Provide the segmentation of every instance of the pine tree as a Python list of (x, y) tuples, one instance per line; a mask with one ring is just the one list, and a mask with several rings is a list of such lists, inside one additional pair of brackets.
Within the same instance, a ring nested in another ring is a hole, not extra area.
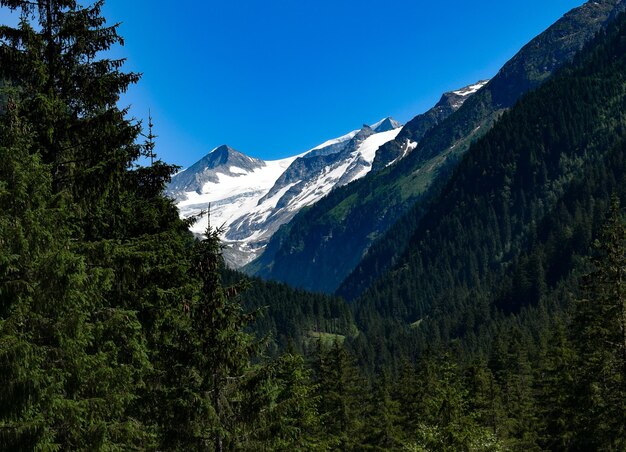
[[(203, 241), (196, 243), (194, 255), (194, 270), (202, 285), (199, 297), (190, 308), (197, 351), (194, 355), (192, 365), (198, 373), (200, 410), (203, 414), (199, 420), (198, 446), (220, 452), (233, 449), (239, 441), (237, 435), (242, 427), (243, 410), (248, 409), (242, 391), (247, 381), (253, 377), (250, 360), (255, 350), (255, 342), (250, 334), (244, 330), (252, 318), (243, 312), (241, 305), (235, 299), (241, 287), (223, 288), (221, 281), (221, 269), (223, 262), (221, 251), (220, 230), (211, 228), (210, 222)], [(246, 418), (254, 417), (246, 412)]]
[(252, 408), (253, 418), (249, 421), (252, 428), (251, 440), (247, 441), (244, 448), (248, 450), (257, 451), (326, 450), (328, 443), (323, 433), (318, 412), (319, 397), (315, 396), (316, 387), (311, 379), (311, 370), (307, 368), (303, 357), (289, 351), (270, 363), (263, 365), (258, 377), (262, 380), (261, 384), (253, 379), (252, 392), (247, 397), (256, 407)]
[[(8, 275), (21, 274), (15, 282), (10, 275), (1, 284), (11, 285), (16, 292), (0, 289), (6, 296), (2, 313), (3, 382), (16, 389), (29, 380), (28, 393), (18, 390), (5, 392), (7, 411), (0, 416), (6, 440), (17, 447), (64, 448), (151, 447), (157, 440), (158, 432), (172, 415), (169, 402), (177, 371), (188, 357), (167, 358), (168, 352), (180, 349), (184, 302), (194, 293), (185, 262), (189, 241), (185, 223), (180, 221), (175, 207), (161, 193), (174, 168), (154, 159), (148, 169), (135, 163), (141, 155), (153, 157), (155, 148), (137, 143), (141, 125), (126, 118), (126, 111), (117, 107), (121, 95), (139, 76), (122, 72), (123, 60), (100, 59), (99, 54), (122, 41), (115, 26), (108, 26), (101, 15), (102, 1), (86, 7), (73, 0), (2, 1), (0, 5), (22, 12), (18, 28), (0, 27), (0, 76), (14, 88), (8, 96), (11, 113), (3, 114), (4, 127), (22, 130), (21, 135), (7, 134), (6, 139), (21, 139), (4, 145), (13, 154), (1, 179), (9, 196), (19, 198), (19, 189), (41, 194), (31, 200), (35, 210), (26, 208), (7, 222), (0, 241), (16, 245), (6, 257)], [(32, 177), (42, 177), (39, 189), (11, 184), (20, 179), (19, 166), (27, 172), (29, 165), (37, 167)], [(19, 218), (37, 210), (40, 223), (21, 223)], [(166, 413), (155, 416), (156, 406)], [(19, 173), (9, 174), (11, 164)]]
[(364, 389), (368, 386), (358, 371), (351, 357), (338, 341), (335, 341), (331, 348), (325, 349), (321, 342), (319, 343), (317, 360), (314, 365), (318, 390), (320, 419), (326, 436), (332, 447), (342, 450), (358, 450), (362, 448), (362, 439), (360, 435), (365, 399)]
[(618, 199), (614, 195), (608, 217), (600, 238), (595, 244), (597, 255), (592, 259), (593, 269), (583, 280), (582, 295), (575, 306), (571, 335), (578, 360), (574, 396), (577, 408), (575, 445), (579, 448), (618, 450), (626, 448), (626, 426), (624, 422), (626, 415), (626, 230)]

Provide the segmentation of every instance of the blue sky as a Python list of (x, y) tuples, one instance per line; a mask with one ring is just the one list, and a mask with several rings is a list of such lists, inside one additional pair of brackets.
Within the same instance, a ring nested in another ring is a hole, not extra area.
[(245, 153), (265, 159), (275, 159), (305, 151), (322, 142), (389, 115), (404, 122), (433, 105), (442, 93), (492, 76), (524, 44), (583, 0), (477, 1), (371, 0), (206, 0), (175, 2), (152, 0), (107, 0), (104, 12), (110, 22), (122, 22), (120, 32), (127, 44), (114, 53), (128, 58), (127, 69), (143, 73), (143, 80), (126, 95), (123, 102), (132, 105), (132, 115), (143, 119), (150, 109), (154, 118), (158, 154), (167, 161), (187, 167), (218, 145), (228, 144)]

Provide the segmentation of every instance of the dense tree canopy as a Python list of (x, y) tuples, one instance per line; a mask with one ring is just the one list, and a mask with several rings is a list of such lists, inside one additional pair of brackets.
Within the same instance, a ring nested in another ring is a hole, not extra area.
[(626, 443), (626, 298), (624, 292), (626, 233), (619, 201), (626, 199), (625, 117), (626, 18), (621, 17), (584, 49), (574, 62), (502, 117), (485, 137), (474, 143), (437, 199), (397, 225), (410, 224), (416, 234), (398, 234), (407, 247), (397, 264), (349, 307), (341, 299), (293, 290), (282, 284), (251, 280), (224, 268), (218, 230), (209, 228), (203, 240), (195, 240), (163, 190), (175, 168), (157, 159), (151, 120), (146, 133), (119, 105), (121, 94), (140, 77), (122, 71), (123, 61), (106, 59), (102, 54), (123, 40), (101, 15), (102, 1), (87, 6), (72, 0), (0, 0), (0, 4), (22, 14), (18, 28), (0, 26), (0, 375), (0, 450), (622, 450)]

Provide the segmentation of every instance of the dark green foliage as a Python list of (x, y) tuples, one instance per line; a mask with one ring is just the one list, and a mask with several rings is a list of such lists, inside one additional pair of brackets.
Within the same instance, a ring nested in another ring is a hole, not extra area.
[[(438, 198), (396, 226), (403, 234), (411, 223), (417, 232), (391, 272), (354, 303), (355, 317), (362, 333), (347, 340), (347, 346), (371, 379), (370, 398), (364, 399), (350, 389), (353, 378), (343, 352), (335, 346), (335, 360), (320, 351), (317, 367), (322, 423), (327, 438), (343, 449), (486, 450), (556, 450), (622, 447), (623, 400), (619, 358), (622, 348), (601, 346), (600, 342), (619, 344), (619, 318), (602, 312), (622, 306), (601, 281), (617, 282), (616, 276), (586, 278), (586, 299), (599, 302), (578, 304), (575, 320), (568, 335), (570, 300), (586, 267), (584, 258), (598, 233), (612, 192), (624, 197), (626, 167), (623, 150), (625, 82), (624, 17), (589, 45), (572, 64), (505, 114), (490, 133), (473, 145)], [(417, 366), (405, 363), (417, 357)], [(612, 265), (605, 268), (621, 268), (621, 262)], [(440, 350), (438, 357), (426, 350)], [(614, 236), (609, 243), (620, 243)]]
[(319, 414), (325, 437), (332, 449), (345, 450), (360, 450), (363, 446), (362, 438), (358, 434), (366, 427), (362, 425), (366, 398), (367, 382), (359, 373), (353, 359), (336, 341), (330, 348), (325, 348), (321, 342), (313, 365), (319, 400)]
[(242, 331), (247, 323), (247, 317), (239, 305), (222, 285), (220, 270), (223, 265), (219, 235), (221, 231), (208, 227), (205, 239), (197, 243), (194, 255), (194, 272), (201, 281), (202, 286), (199, 298), (191, 303), (190, 310), (194, 341), (191, 362), (187, 364), (197, 372), (197, 394), (199, 414), (195, 448), (213, 448), (218, 451), (231, 449), (236, 442), (236, 434), (241, 415), (236, 402), (243, 382), (249, 378), (249, 359), (253, 351), (253, 338)]
[[(396, 265), (350, 308), (340, 299), (291, 289), (284, 285), (247, 279), (223, 267), (218, 230), (208, 229), (205, 241), (194, 241), (163, 189), (174, 168), (156, 159), (151, 119), (145, 143), (139, 143), (141, 128), (116, 107), (120, 95), (138, 76), (121, 72), (121, 61), (98, 60), (98, 54), (122, 40), (100, 15), (101, 2), (86, 8), (70, 0), (0, 1), (2, 5), (24, 11), (19, 29), (0, 28), (1, 79), (0, 155), (0, 450), (492, 450), (620, 450), (626, 448), (626, 302), (624, 296), (626, 230), (617, 199), (626, 199), (626, 75), (626, 17), (619, 18), (556, 77), (522, 100), (470, 149), (432, 204), (418, 204), (395, 228), (397, 241), (379, 243), (361, 269), (375, 276)], [(553, 70), (533, 72), (546, 61), (530, 60), (529, 79), (516, 85), (524, 92)], [(503, 90), (494, 105), (507, 106), (519, 93)], [(366, 277), (345, 288), (357, 293)], [(615, 5), (607, 1), (596, 6), (606, 12)], [(332, 210), (336, 194), (321, 202)], [(355, 227), (373, 221), (364, 214)], [(380, 188), (393, 199), (394, 188)]]
[(477, 422), (479, 410), (472, 410), (471, 400), (474, 395), (470, 394), (458, 367), (445, 354), (440, 357), (424, 359), (420, 364), (418, 376), (416, 383), (422, 389), (422, 394), (419, 411), (410, 413), (418, 420), (411, 442), (415, 450), (475, 451), (482, 450), (497, 450), (500, 446), (497, 438), (488, 427), (482, 426)]
[[(612, 191), (623, 192), (624, 183), (623, 126), (625, 56), (621, 41), (623, 26), (621, 21), (585, 51), (573, 65), (523, 100), (500, 120), (495, 128), (472, 147), (443, 192), (420, 223), (405, 254), (391, 271), (357, 301), (357, 319), (364, 319), (359, 328), (380, 330), (380, 321), (368, 320), (379, 314), (387, 326), (388, 337), (401, 331), (425, 341), (439, 336), (445, 340), (457, 337), (474, 338), (465, 345), (475, 349), (484, 347), (480, 342), (493, 335), (488, 321), (499, 322), (501, 316), (516, 314), (525, 319), (553, 309), (561, 284), (569, 284), (577, 257), (586, 253), (591, 239), (598, 231), (601, 215)], [(420, 327), (406, 328), (417, 321)]]
[[(626, 18), (621, 17), (593, 40), (569, 65), (502, 116), (492, 130), (470, 147), (446, 186), (427, 209), (420, 207), (396, 226), (403, 235), (408, 224), (415, 232), (392, 269), (353, 304), (360, 335), (347, 339), (346, 345), (370, 379), (370, 398), (364, 400), (348, 389), (344, 360), (318, 357), (318, 376), (333, 375), (320, 380), (320, 412), (326, 434), (344, 449), (475, 450), (621, 450), (624, 439), (623, 337), (621, 275), (624, 266), (623, 226), (616, 214), (601, 235), (603, 219), (613, 193), (623, 199), (626, 193), (625, 129)], [(581, 276), (589, 270), (585, 259), (595, 238), (602, 244), (591, 275), (583, 279), (582, 295), (577, 295)], [(380, 246), (381, 252), (397, 249), (395, 243)]]
[(574, 415), (575, 434), (574, 443), (578, 448), (601, 450), (620, 450), (626, 447), (626, 362), (626, 228), (619, 206), (619, 200), (614, 197), (606, 225), (603, 229), (601, 237), (595, 244), (597, 254), (592, 258), (593, 270), (583, 278), (582, 295), (575, 304), (571, 335), (576, 354), (574, 384), (576, 390), (574, 400), (577, 409)]
[(508, 443), (517, 450), (537, 450), (537, 408), (535, 404), (533, 382), (533, 374), (529, 354), (520, 331), (516, 330), (510, 330), (508, 335), (509, 339), (502, 342), (493, 352), (490, 363), (494, 374), (495, 381), (500, 389), (503, 407), (503, 417), (499, 422), (500, 428), (498, 433), (503, 437), (509, 438)]
[[(613, 192), (621, 199), (626, 195), (624, 129), (626, 54), (626, 20), (622, 16), (605, 32), (596, 37), (573, 63), (506, 113), (486, 136), (473, 145), (438, 198), (422, 216), (406, 251), (392, 270), (354, 303), (356, 321), (366, 338), (347, 343), (357, 356), (364, 356), (363, 365), (397, 369), (398, 356), (410, 359), (423, 356), (414, 374), (406, 366), (400, 378), (408, 388), (399, 388), (397, 397), (404, 411), (414, 410), (422, 418), (402, 416), (398, 422), (402, 430), (414, 430), (414, 448), (464, 450), (474, 439), (462, 432), (480, 432), (478, 442), (510, 450), (620, 450), (624, 440), (622, 299), (620, 293), (624, 251), (622, 222), (616, 214), (603, 230), (602, 222)], [(601, 237), (594, 271), (585, 278), (571, 324), (570, 306), (582, 273), (587, 272), (585, 258), (595, 237)], [(439, 367), (423, 357), (427, 350), (438, 346), (451, 352), (450, 367)], [(450, 411), (460, 423), (446, 424), (444, 412), (433, 409), (444, 400), (461, 411)], [(457, 372), (465, 376), (464, 384), (459, 377), (449, 378)], [(427, 413), (438, 412), (428, 423)]]
[(239, 284), (244, 280), (248, 280), (248, 287), (241, 294), (241, 303), (248, 311), (258, 311), (258, 315), (253, 320), (250, 327), (260, 337), (268, 336), (269, 342), (268, 352), (273, 355), (284, 351), (291, 347), (300, 353), (308, 353), (314, 351), (317, 346), (317, 339), (321, 336), (331, 339), (336, 338), (355, 337), (358, 333), (350, 309), (342, 299), (322, 294), (317, 294), (291, 288), (284, 284), (247, 277), (235, 271), (224, 268), (223, 273), (224, 284), (233, 285)]
[(540, 359), (536, 373), (535, 378), (539, 424), (539, 443), (544, 449), (557, 450), (566, 450), (571, 441), (572, 429), (572, 420), (578, 410), (572, 396), (573, 381), (577, 372), (574, 361), (575, 355), (566, 331), (565, 325), (560, 321), (555, 324), (553, 333), (549, 335)]
[(261, 414), (252, 431), (252, 438), (244, 447), (249, 450), (256, 451), (326, 450), (328, 446), (328, 441), (322, 427), (318, 411), (320, 399), (316, 394), (318, 387), (313, 383), (310, 370), (306, 365), (303, 356), (286, 353), (265, 369), (263, 374), (266, 384), (262, 397), (257, 397), (255, 403), (259, 405)]
[(363, 415), (363, 422), (361, 428), (362, 446), (364, 450), (373, 450), (380, 451), (397, 449), (401, 446), (401, 442), (399, 438), (399, 429), (397, 425), (400, 414), (398, 410), (400, 405), (398, 401), (392, 398), (391, 391), (390, 377), (384, 373), (377, 381), (367, 400), (367, 408)]
[[(208, 239), (195, 245), (175, 206), (161, 194), (175, 168), (156, 159), (151, 120), (145, 144), (139, 143), (141, 127), (116, 106), (121, 95), (139, 76), (121, 72), (123, 61), (100, 58), (100, 53), (121, 42), (115, 26), (109, 27), (101, 15), (102, 1), (86, 7), (72, 0), (5, 1), (0, 4), (23, 12), (19, 28), (0, 27), (0, 48), (3, 107), (0, 119), (0, 385), (0, 448), (4, 450), (178, 450), (246, 447), (265, 407), (251, 403), (258, 399), (283, 408), (272, 412), (275, 418), (300, 415), (313, 407), (315, 398), (308, 400), (307, 375), (295, 357), (271, 364), (271, 373), (257, 356), (253, 365), (254, 339), (246, 330), (250, 320), (239, 304), (233, 289), (222, 287), (219, 243), (215, 231), (209, 231)], [(311, 418), (283, 435), (294, 444), (306, 444)], [(143, 158), (150, 166), (137, 163)]]
[[(96, 53), (119, 41), (114, 27), (106, 27), (100, 15), (101, 4), (83, 8), (71, 2), (46, 2), (35, 5), (25, 2), (1, 2), (24, 10), (19, 29), (1, 28), (2, 76), (17, 87), (8, 93), (7, 111), (3, 117), (5, 152), (13, 148), (6, 160), (19, 173), (2, 175), (7, 203), (35, 194), (31, 202), (2, 211), (11, 227), (4, 231), (0, 241), (16, 245), (7, 258), (7, 277), (2, 279), (3, 307), (2, 323), (3, 386), (9, 388), (2, 405), (11, 409), (2, 413), (2, 444), (8, 447), (83, 449), (87, 448), (148, 447), (155, 440), (151, 428), (131, 413), (150, 370), (146, 342), (137, 313), (141, 307), (124, 299), (128, 286), (119, 266), (133, 262), (119, 241), (125, 234), (123, 205), (126, 197), (122, 190), (127, 167), (141, 154), (141, 147), (134, 144), (138, 127), (125, 120), (115, 104), (120, 94), (137, 76), (120, 73), (116, 62), (92, 60)], [(23, 177), (29, 170), (38, 181), (36, 186)], [(29, 18), (39, 22), (40, 31), (30, 27)]]

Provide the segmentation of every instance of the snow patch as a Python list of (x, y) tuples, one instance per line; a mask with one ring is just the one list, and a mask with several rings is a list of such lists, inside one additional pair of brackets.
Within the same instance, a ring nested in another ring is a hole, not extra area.
[(249, 172), (242, 168), (234, 166), (229, 167), (229, 169), (230, 172), (236, 174), (249, 174), (247, 173)]
[(322, 149), (329, 146), (345, 142), (351, 140), (359, 131), (360, 130), (355, 130), (347, 134), (337, 138), (329, 140), (307, 151), (307, 153), (313, 151), (317, 150)]
[[(182, 217), (187, 217), (198, 214), (210, 204), (211, 208), (211, 224), (218, 226), (224, 225), (226, 229), (239, 217), (254, 209), (258, 202), (270, 189), (281, 175), (297, 157), (291, 157), (284, 159), (265, 162), (265, 166), (248, 172), (236, 167), (229, 168), (236, 175), (217, 174), (218, 182), (207, 182), (202, 189), (202, 194), (192, 191), (185, 193), (186, 199), (178, 204)], [(201, 233), (206, 229), (207, 221), (206, 216), (191, 227), (192, 232)]]
[(461, 96), (466, 97), (475, 93), (478, 91), (489, 82), (489, 80), (485, 80), (469, 86), (460, 90), (454, 91), (452, 92), (455, 94)]
[(407, 139), (404, 146), (403, 147), (403, 151), (401, 155), (387, 164), (386, 167), (387, 167), (393, 164), (397, 161), (402, 159), (416, 148), (418, 144), (417, 142), (409, 141), (411, 140)]
[(365, 161), (371, 164), (375, 157), (377, 151), (381, 146), (390, 141), (395, 139), (401, 130), (403, 128), (398, 128), (372, 135), (365, 140), (360, 146), (357, 151)]

